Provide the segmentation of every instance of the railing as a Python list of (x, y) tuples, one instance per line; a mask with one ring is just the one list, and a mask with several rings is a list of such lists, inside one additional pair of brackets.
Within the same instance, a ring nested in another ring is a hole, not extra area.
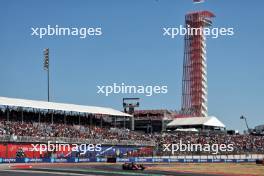
[(19, 142), (38, 143), (47, 143), (48, 141), (52, 142), (63, 143), (68, 143), (70, 144), (74, 143), (79, 144), (95, 144), (114, 145), (124, 145), (143, 146), (155, 146), (155, 143), (150, 141), (132, 140), (121, 140), (113, 139), (115, 140), (103, 139), (90, 139), (76, 138), (56, 137), (41, 137), (21, 136), (7, 135), (3, 135), (1, 136), (0, 137), (0, 142)]
[[(171, 156), (167, 155), (159, 156), (154, 156), (157, 158), (162, 158), (185, 159), (216, 159), (239, 159), (262, 159), (264, 158), (264, 154), (256, 153), (252, 152), (254, 153), (242, 154), (237, 154), (219, 155), (214, 155), (210, 154), (206, 155), (185, 155)], [(152, 158), (150, 157), (144, 157), (147, 158)]]

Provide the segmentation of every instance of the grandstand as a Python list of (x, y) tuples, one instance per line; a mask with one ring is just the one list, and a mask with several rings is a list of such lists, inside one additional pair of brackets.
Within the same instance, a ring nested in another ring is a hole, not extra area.
[[(109, 108), (85, 106), (70, 104), (38, 101), (0, 97), (0, 158), (14, 158), (18, 157), (37, 158), (49, 157), (56, 158), (81, 157), (91, 158), (113, 156), (117, 156), (121, 158), (151, 156), (171, 156), (171, 153), (164, 152), (162, 146), (165, 144), (179, 143), (180, 140), (193, 143), (202, 144), (208, 143), (223, 144), (233, 144), (235, 150), (231, 152), (221, 153), (221, 155), (254, 154), (264, 154), (264, 136), (256, 136), (248, 134), (227, 134), (226, 131), (218, 132), (211, 129), (222, 128), (226, 127), (215, 117), (175, 118), (175, 112), (166, 110), (153, 110), (135, 111), (135, 129), (138, 131), (132, 131), (118, 123), (118, 118), (130, 118), (131, 115)], [(44, 144), (50, 141), (56, 143), (81, 144), (99, 144), (103, 147), (101, 151), (84, 151), (86, 153), (61, 151), (53, 152), (32, 152), (32, 144)], [(182, 155), (211, 155), (211, 153), (191, 152), (183, 152), (179, 153), (175, 152), (173, 155), (177, 156)], [(193, 127), (200, 130), (198, 132), (173, 130), (179, 128), (189, 128)], [(152, 132), (147, 130), (147, 124), (151, 124), (153, 128)], [(172, 129), (164, 132), (164, 128)]]
[(78, 105), (72, 104), (59, 103), (40, 101), (20, 99), (9, 98), (5, 97), (0, 97), (0, 107), (2, 116), (6, 121), (19, 120), (22, 122), (26, 121), (39, 122), (49, 122), (53, 124), (54, 122), (58, 122), (66, 124), (83, 125), (88, 125), (86, 124), (92, 125), (96, 125), (100, 124), (101, 126), (105, 123), (111, 124), (115, 126), (116, 119), (119, 118), (131, 117), (131, 115), (110, 108)]
[(259, 125), (255, 127), (255, 132), (258, 134), (264, 134), (264, 125)]
[(177, 118), (172, 121), (167, 125), (167, 129), (175, 130), (176, 129), (191, 129), (193, 128), (197, 130), (204, 130), (202, 131), (209, 130), (220, 130), (224, 131), (225, 129), (225, 125), (219, 120), (215, 117), (213, 116), (211, 117), (197, 117), (181, 118)]
[(135, 130), (147, 132), (148, 133), (165, 131), (166, 129), (167, 124), (174, 119), (175, 115), (175, 113), (174, 111), (164, 110), (137, 110), (134, 112), (135, 126)]
[[(128, 152), (134, 153), (138, 146), (153, 146), (153, 143), (138, 138), (139, 135), (135, 134), (127, 129), (121, 129), (116, 122), (118, 118), (130, 118), (131, 115), (110, 108), (78, 105), (30, 100), (9, 98), (5, 97), (0, 97), (0, 141), (1, 143), (0, 158), (6, 158), (14, 157), (21, 147), (22, 149), (27, 152), (27, 156), (33, 157), (40, 156), (28, 151), (32, 143), (47, 143), (47, 141), (66, 143), (102, 144), (104, 149), (108, 149), (110, 145), (123, 145), (128, 147), (119, 148), (123, 154)], [(133, 141), (129, 140), (135, 136)]]
[(98, 114), (112, 116), (116, 116), (131, 117), (131, 115), (122, 112), (109, 108), (98, 107), (92, 106), (87, 106), (71, 104), (59, 103), (50, 102), (21, 99), (10, 98), (4, 97), (0, 97), (0, 106), (5, 106), (6, 108), (10, 108), (12, 107), (36, 110), (47, 110), (65, 112), (72, 112), (86, 114)]

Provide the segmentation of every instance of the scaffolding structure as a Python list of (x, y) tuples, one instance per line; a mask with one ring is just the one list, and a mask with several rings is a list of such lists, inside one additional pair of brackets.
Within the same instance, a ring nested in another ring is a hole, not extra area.
[(201, 11), (197, 12), (188, 13), (185, 17), (185, 28), (190, 30), (185, 34), (184, 57), (183, 68), (182, 91), (182, 113), (191, 116), (202, 117), (206, 117), (208, 113), (207, 100), (207, 74), (206, 51), (206, 39), (203, 33), (198, 30), (203, 31), (204, 27), (209, 28), (212, 24), (211, 18), (215, 17), (213, 13), (208, 11)]

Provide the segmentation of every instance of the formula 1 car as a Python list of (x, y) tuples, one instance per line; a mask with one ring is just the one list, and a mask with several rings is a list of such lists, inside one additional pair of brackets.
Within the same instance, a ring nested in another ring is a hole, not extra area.
[(256, 164), (260, 164), (264, 165), (264, 159), (260, 160), (261, 159), (257, 159), (256, 162)]
[(143, 170), (147, 167), (143, 166), (143, 164), (137, 164), (133, 162), (131, 163), (125, 163), (122, 165), (122, 169), (125, 170)]

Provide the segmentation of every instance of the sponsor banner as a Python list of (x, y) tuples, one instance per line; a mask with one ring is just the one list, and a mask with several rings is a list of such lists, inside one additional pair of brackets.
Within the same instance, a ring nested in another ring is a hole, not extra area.
[(236, 159), (225, 159), (225, 162), (228, 163), (235, 163), (236, 161)]
[(163, 161), (160, 162), (164, 162), (169, 163), (170, 161), (170, 159), (168, 158), (164, 158)]
[(135, 162), (139, 162), (135, 160), (137, 160), (137, 158), (129, 158), (129, 162)]
[(52, 158), (53, 160), (53, 162), (58, 163), (64, 163), (68, 162), (68, 159), (64, 159), (64, 158), (59, 159), (55, 158), (57, 159)]
[(54, 160), (50, 160), (53, 158), (43, 158), (43, 162), (51, 163), (50, 162)]
[[(164, 158), (152, 158), (152, 162), (166, 162)], [(168, 161), (167, 160), (167, 162), (168, 162)]]
[(79, 159), (77, 158), (68, 158), (67, 161), (69, 163), (78, 163), (79, 161)]
[[(237, 163), (252, 162), (256, 162), (256, 160), (254, 159), (186, 159), (166, 158), (117, 158), (117, 162), (122, 162), (120, 163), (127, 162), (133, 162), (154, 163), (167, 163), (171, 162), (176, 163)], [(0, 158), (0, 163), (67, 163), (74, 163), (93, 162), (107, 162), (107, 158)]]
[(169, 162), (180, 162), (179, 159), (172, 158), (168, 159), (171, 161)]
[(19, 163), (25, 163), (25, 158), (16, 158), (16, 161), (14, 162)]
[[(133, 162), (152, 162), (153, 160), (153, 158), (135, 158), (134, 161), (130, 161)], [(133, 159), (132, 157), (131, 159)]]
[(39, 162), (43, 162), (43, 159), (41, 158), (25, 158), (25, 162), (28, 163), (26, 162), (32, 163), (37, 162), (35, 163)]
[(208, 163), (208, 160), (206, 159), (198, 159), (198, 161), (196, 162), (201, 163)]
[(193, 162), (196, 163), (208, 163), (208, 160), (206, 159), (193, 159)]
[(236, 162), (238, 163), (245, 162), (245, 159), (237, 159)]
[(107, 162), (107, 158), (96, 158), (96, 162)]
[(194, 161), (194, 159), (184, 159), (184, 163), (193, 163)]
[(14, 158), (4, 158), (3, 160), (2, 158), (2, 163), (15, 163), (16, 161), (16, 159)]
[(225, 160), (217, 159), (209, 159), (208, 158), (209, 162), (216, 163), (225, 162)]
[(129, 158), (117, 158), (117, 160), (115, 161), (120, 162), (129, 162)]
[[(79, 158), (78, 162), (91, 162), (90, 158)], [(96, 160), (95, 161), (96, 163)]]

